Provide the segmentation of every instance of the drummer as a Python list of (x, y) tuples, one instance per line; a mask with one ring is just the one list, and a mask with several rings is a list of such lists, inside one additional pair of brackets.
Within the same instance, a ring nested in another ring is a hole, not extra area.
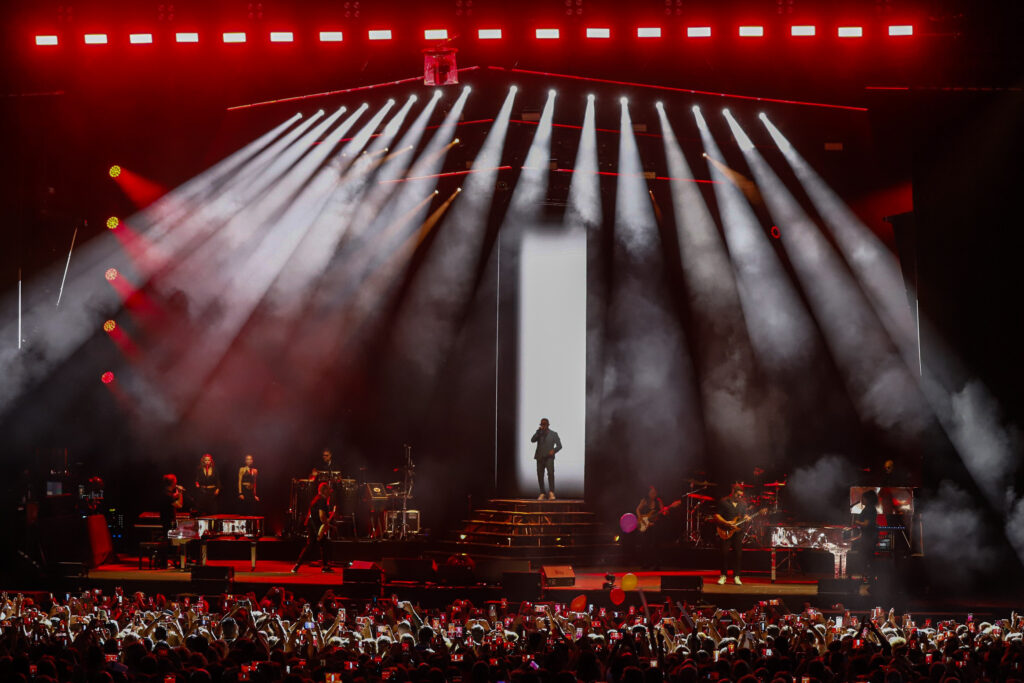
[(319, 461), (317, 461), (312, 470), (310, 481), (325, 480), (334, 479), (341, 472), (339, 464), (333, 460), (333, 455), (331, 450), (325, 448), (322, 452)]

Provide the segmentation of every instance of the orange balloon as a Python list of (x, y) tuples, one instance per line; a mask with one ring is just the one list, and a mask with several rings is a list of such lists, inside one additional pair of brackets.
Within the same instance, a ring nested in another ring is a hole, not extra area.
[(574, 598), (571, 602), (569, 606), (570, 611), (577, 612), (584, 612), (586, 609), (587, 599), (585, 594), (580, 594)]
[(610, 598), (612, 603), (617, 606), (622, 604), (624, 601), (626, 596), (624, 591), (620, 588), (617, 587), (610, 590)]

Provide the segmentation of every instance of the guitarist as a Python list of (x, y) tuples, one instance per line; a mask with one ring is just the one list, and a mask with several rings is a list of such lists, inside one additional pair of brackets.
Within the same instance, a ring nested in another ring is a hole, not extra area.
[[(744, 499), (743, 485), (738, 482), (732, 485), (730, 495), (720, 499), (715, 519), (719, 529), (727, 532), (719, 534), (721, 543), (722, 559), (721, 574), (717, 584), (722, 585), (726, 583), (729, 566), (730, 554), (732, 555), (733, 580), (736, 585), (741, 585), (742, 533), (737, 532), (740, 525), (748, 515), (748, 507)], [(726, 538), (721, 538), (729, 531), (734, 531)]]
[(319, 549), (322, 567), (321, 571), (325, 573), (333, 571), (330, 565), (330, 548), (328, 536), (329, 527), (336, 511), (331, 484), (327, 482), (320, 482), (318, 489), (318, 493), (311, 502), (305, 521), (307, 539), (296, 563), (292, 569), (292, 573), (298, 572), (307, 554), (315, 544)]
[(657, 523), (661, 516), (668, 512), (655, 486), (651, 485), (646, 496), (639, 502), (636, 508), (636, 515), (640, 523), (640, 534), (637, 549), (643, 568), (657, 567), (657, 554), (661, 534)]

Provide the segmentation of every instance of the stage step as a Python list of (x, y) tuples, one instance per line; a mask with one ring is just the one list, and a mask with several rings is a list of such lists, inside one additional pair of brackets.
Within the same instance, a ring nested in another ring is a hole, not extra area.
[(473, 511), (469, 519), (444, 542), (443, 552), (468, 554), (481, 557), (528, 559), (534, 562), (552, 559), (567, 561), (584, 560), (607, 555), (616, 550), (615, 532), (597, 520), (595, 514), (587, 509), (584, 501), (579, 499), (549, 500), (517, 499), (493, 499)]

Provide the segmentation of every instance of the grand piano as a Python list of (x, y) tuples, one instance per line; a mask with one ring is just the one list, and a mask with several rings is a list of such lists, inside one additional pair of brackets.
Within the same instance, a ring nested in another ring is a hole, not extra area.
[(193, 542), (199, 542), (199, 564), (205, 567), (207, 563), (207, 540), (226, 540), (249, 541), (251, 570), (255, 572), (258, 539), (263, 535), (264, 518), (257, 516), (215, 515), (195, 518), (179, 518), (175, 528), (168, 531), (168, 538), (172, 546), (179, 549), (179, 562), (182, 569), (186, 566), (187, 546)]
[(776, 557), (777, 550), (810, 549), (825, 550), (832, 554), (834, 561), (834, 578), (846, 578), (846, 559), (856, 534), (856, 528), (851, 526), (802, 524), (800, 525), (772, 525), (768, 527), (770, 532), (771, 568), (771, 581), (775, 583), (777, 566)]

